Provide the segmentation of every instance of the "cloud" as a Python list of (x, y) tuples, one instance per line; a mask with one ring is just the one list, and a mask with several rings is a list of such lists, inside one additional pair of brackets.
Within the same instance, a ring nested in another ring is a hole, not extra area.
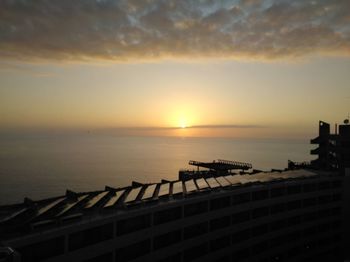
[(350, 1), (346, 0), (328, 1), (324, 0), (304, 1), (271, 0), (267, 1), (251, 0), (232, 1), (194, 0), (95, 0), (82, 0), (78, 1), (62, 0), (5, 0), (0, 2), (0, 58), (10, 60), (52, 60), (75, 61), (104, 59), (114, 61), (151, 60), (165, 58), (229, 58), (278, 59), (306, 56), (312, 54), (323, 54), (350, 55)]

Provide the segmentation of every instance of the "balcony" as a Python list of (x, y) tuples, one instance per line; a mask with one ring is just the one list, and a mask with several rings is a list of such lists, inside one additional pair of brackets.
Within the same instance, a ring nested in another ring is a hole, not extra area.
[(310, 149), (310, 154), (314, 155), (318, 155), (321, 151), (319, 147), (316, 148), (311, 150)]

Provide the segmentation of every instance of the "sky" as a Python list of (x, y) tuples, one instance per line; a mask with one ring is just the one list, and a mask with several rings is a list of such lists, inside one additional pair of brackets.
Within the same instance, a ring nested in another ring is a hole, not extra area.
[(49, 1), (5, 0), (0, 2), (0, 130), (22, 131), (41, 130), (78, 130), (101, 131), (127, 135), (149, 135), (306, 138), (315, 133), (320, 119), (333, 123), (341, 123), (350, 111), (350, 0), (329, 1), (241, 0), (229, 1), (207, 0), (187, 1), (175, 0), (83, 1), (53, 0)]

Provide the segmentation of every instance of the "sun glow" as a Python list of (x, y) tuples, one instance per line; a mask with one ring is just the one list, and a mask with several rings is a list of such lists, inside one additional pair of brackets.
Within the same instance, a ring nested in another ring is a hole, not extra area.
[(190, 110), (192, 109), (187, 107), (180, 109), (170, 110), (168, 111), (172, 111), (168, 116), (169, 126), (175, 127), (176, 128), (185, 129), (192, 125), (196, 124), (198, 117), (195, 115), (194, 110)]
[(187, 128), (188, 126), (188, 118), (187, 118), (183, 116), (182, 115), (179, 119), (179, 124), (178, 126), (183, 129)]
[(201, 112), (205, 111), (204, 105), (202, 103), (203, 101), (197, 102), (199, 101), (193, 101), (188, 98), (176, 98), (178, 97), (172, 98), (172, 97), (167, 101), (167, 104), (160, 108), (163, 113), (164, 117), (164, 126), (166, 126), (177, 129), (181, 129), (183, 134), (184, 129), (187, 129), (186, 133), (190, 132), (189, 127), (190, 127), (202, 124)]

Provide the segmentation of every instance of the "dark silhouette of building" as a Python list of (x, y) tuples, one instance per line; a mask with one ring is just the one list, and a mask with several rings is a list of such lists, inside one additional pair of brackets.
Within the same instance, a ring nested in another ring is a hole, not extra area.
[[(310, 165), (299, 166), (295, 163), (292, 170), (234, 174), (227, 172), (211, 175), (213, 170), (204, 176), (188, 177), (174, 181), (164, 181), (154, 184), (146, 184), (134, 183), (130, 186), (122, 188), (107, 187), (101, 191), (76, 193), (68, 190), (65, 196), (37, 201), (26, 200), (21, 204), (0, 207), (0, 237), (3, 246), (0, 250), (0, 261), (63, 261), (262, 261), (344, 261), (348, 256), (347, 240), (349, 236), (349, 179), (349, 129), (347, 125), (339, 126), (339, 136), (330, 135), (326, 123), (322, 122), (319, 138), (312, 140), (320, 145), (318, 152), (319, 158)], [(336, 142), (335, 149), (330, 143), (334, 138)], [(335, 157), (329, 157), (334, 151)]]
[(345, 169), (350, 167), (350, 126), (346, 119), (344, 125), (339, 125), (339, 131), (337, 125), (335, 127), (335, 133), (333, 134), (330, 133), (330, 126), (327, 122), (319, 121), (319, 136), (311, 140), (311, 144), (318, 144), (318, 147), (312, 150), (311, 149), (311, 154), (318, 155), (317, 159), (311, 162), (311, 165), (315, 168), (322, 170), (340, 170), (341, 174), (345, 174)]

